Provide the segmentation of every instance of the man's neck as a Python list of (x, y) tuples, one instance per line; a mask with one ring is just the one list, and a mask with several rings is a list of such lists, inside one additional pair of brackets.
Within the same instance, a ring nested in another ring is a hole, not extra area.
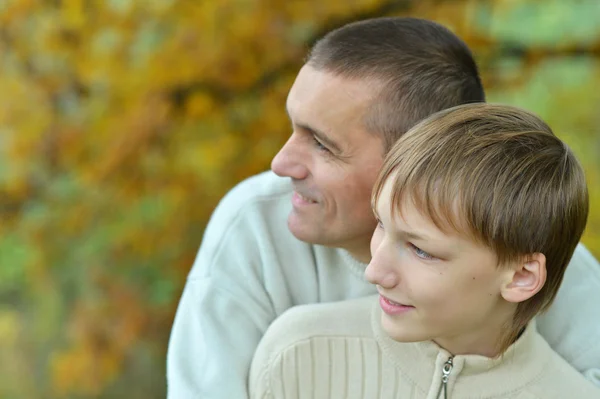
[(344, 248), (350, 255), (358, 261), (362, 263), (367, 264), (370, 262), (371, 258), (370, 248), (369, 245), (366, 246), (363, 245), (359, 246), (353, 246), (349, 248), (348, 247)]

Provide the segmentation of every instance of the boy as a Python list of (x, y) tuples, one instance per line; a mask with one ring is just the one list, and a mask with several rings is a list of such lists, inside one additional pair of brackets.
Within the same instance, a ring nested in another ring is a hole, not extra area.
[(535, 329), (534, 316), (549, 307), (557, 293), (566, 268), (585, 227), (588, 211), (588, 196), (583, 170), (571, 152), (538, 117), (522, 110), (503, 105), (471, 104), (436, 113), (406, 133), (387, 155), (373, 191), (373, 209), (379, 223), (371, 240), (372, 258), (364, 274), (376, 286), (380, 296), (329, 304), (303, 306), (290, 310), (272, 324), (258, 348), (251, 368), (250, 393), (259, 398), (332, 397), (477, 398), (600, 398), (600, 391), (553, 351)]

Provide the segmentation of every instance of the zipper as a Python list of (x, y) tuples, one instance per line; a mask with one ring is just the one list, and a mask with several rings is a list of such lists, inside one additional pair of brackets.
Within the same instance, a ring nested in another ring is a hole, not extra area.
[(447, 385), (449, 378), (450, 375), (453, 368), (453, 356), (450, 356), (446, 362), (444, 364), (442, 368), (442, 382), (440, 386), (440, 389), (437, 396), (439, 398), (443, 390), (443, 395), (442, 399), (448, 399), (447, 392)]

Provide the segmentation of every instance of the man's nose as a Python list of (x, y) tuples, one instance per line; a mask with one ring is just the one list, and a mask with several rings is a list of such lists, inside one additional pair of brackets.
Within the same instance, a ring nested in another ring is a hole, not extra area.
[(309, 155), (302, 150), (302, 145), (299, 141), (295, 132), (292, 135), (272, 160), (271, 167), (274, 173), (282, 177), (290, 177), (297, 180), (305, 179), (309, 173), (306, 163)]

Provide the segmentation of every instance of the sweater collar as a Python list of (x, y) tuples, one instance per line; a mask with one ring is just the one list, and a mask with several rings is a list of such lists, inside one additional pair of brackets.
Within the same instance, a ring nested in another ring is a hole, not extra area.
[(364, 280), (364, 274), (365, 270), (368, 265), (359, 261), (346, 250), (345, 249), (337, 248), (337, 250), (344, 261), (344, 264), (347, 265), (351, 272), (362, 280)]
[[(544, 365), (548, 362), (550, 353), (547, 349), (547, 344), (536, 331), (535, 322), (531, 321), (519, 339), (499, 358), (490, 358), (480, 355), (457, 355), (453, 357), (453, 367), (448, 383), (448, 388), (454, 397), (476, 392), (482, 394), (503, 396), (519, 390), (531, 383), (543, 372)], [(432, 386), (438, 386), (441, 380), (444, 363), (451, 357), (450, 353), (432, 341), (405, 343), (394, 341), (381, 328), (381, 309), (377, 303), (371, 314), (371, 322), (375, 336), (385, 357), (405, 376), (411, 380), (424, 393), (430, 391)]]

